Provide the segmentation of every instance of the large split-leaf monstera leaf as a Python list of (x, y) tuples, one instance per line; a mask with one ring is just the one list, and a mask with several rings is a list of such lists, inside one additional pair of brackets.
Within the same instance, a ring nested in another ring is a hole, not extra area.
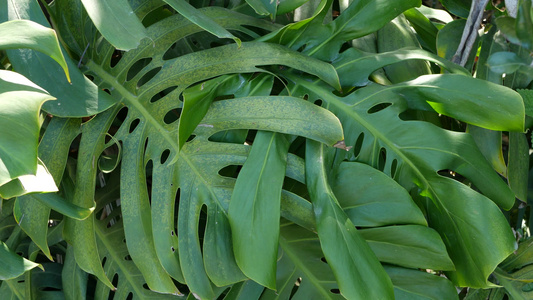
[[(326, 299), (349, 298), (409, 299), (416, 297), (455, 299), (457, 295), (451, 281), (438, 275), (443, 272), (458, 286), (489, 287), (488, 276), (513, 248), (513, 237), (498, 206), (507, 209), (515, 202), (512, 193), (484, 159), (468, 134), (445, 130), (425, 121), (407, 120), (415, 109), (437, 113), (492, 130), (523, 130), (523, 107), (521, 97), (508, 89), (471, 78), (467, 70), (417, 48), (377, 54), (362, 52), (345, 43), (375, 31), (405, 10), (421, 4), (419, 0), (355, 0), (328, 24), (326, 16), (333, 1), (325, 0), (299, 17), (308, 19), (282, 27), (253, 13), (276, 15), (276, 4), (263, 1), (210, 1), (210, 5), (227, 6), (196, 9), (206, 1), (132, 0), (122, 9), (142, 32), (126, 52), (115, 48), (116, 41), (132, 39), (110, 31), (101, 35), (83, 6), (103, 1), (56, 0), (46, 9), (60, 37), (72, 79), (71, 86), (48, 76), (62, 70), (29, 50), (8, 53), (16, 69), (47, 89), (58, 100), (42, 108), (51, 115), (38, 151), (61, 190), (56, 195), (19, 197), (12, 206), (6, 226), (16, 221), (33, 242), (31, 260), (39, 249), (50, 259), (59, 251), (51, 245), (59, 242), (60, 256), (65, 257), (61, 292), (68, 298), (84, 298), (94, 276), (98, 278), (94, 298), (178, 298), (189, 292), (189, 299)], [(385, 86), (370, 83), (369, 77), (377, 69), (406, 59), (420, 59), (433, 62), (453, 74), (422, 76), (411, 81)], [(45, 26), (46, 20), (35, 0), (0, 1), (8, 13), (0, 13), (2, 18), (30, 18)], [(0, 295), (11, 295), (16, 289), (12, 281), (0, 287)], [(479, 190), (441, 174), (452, 171)], [(49, 231), (46, 224), (51, 218), (56, 226)], [(25, 235), (19, 228), (11, 240)], [(50, 274), (59, 275), (58, 263)], [(42, 276), (36, 270), (25, 274)]]
[[(521, 111), (523, 105), (518, 95), (511, 90), (462, 75), (428, 75), (415, 80), (417, 85), (406, 83), (388, 86), (370, 85), (344, 97), (339, 97), (331, 93), (329, 87), (292, 77), (296, 85), (294, 94), (307, 94), (311, 100), (324, 100), (326, 107), (337, 115), (345, 127), (346, 143), (356, 147), (347, 155), (339, 156), (352, 160), (356, 159), (381, 169), (399, 182), (408, 190), (414, 189), (428, 200), (420, 200), (425, 207), (429, 225), (439, 232), (455, 265), (455, 271), (446, 273), (459, 285), (487, 287), (487, 279), (498, 263), (514, 250), (514, 238), (496, 203), (508, 209), (514, 202), (514, 195), (483, 157), (468, 134), (447, 131), (426, 122), (401, 120), (399, 114), (409, 108), (418, 109), (424, 107), (422, 102), (437, 103), (441, 102), (439, 90), (462, 89), (461, 84), (454, 87), (446, 83), (461, 76), (462, 84), (483, 84), (509, 97), (509, 106)], [(465, 121), (490, 123), (494, 126), (513, 126), (500, 123), (500, 118), (491, 118), (488, 114), (478, 113), (487, 110), (493, 113), (502, 113), (501, 119), (505, 118), (507, 112), (491, 110), (490, 96), (469, 98), (476, 104), (471, 106), (472, 110)], [(470, 179), (485, 196), (476, 192), (460, 182), (437, 174), (442, 170), (452, 170)], [(448, 109), (441, 112), (454, 114), (452, 105), (447, 105)], [(514, 121), (519, 128), (522, 120), (517, 117)], [(496, 247), (493, 243), (494, 238), (501, 242)], [(435, 76), (443, 79), (436, 83)], [(462, 109), (470, 107), (463, 104)], [(485, 106), (485, 110), (478, 109)]]
[[(259, 43), (230, 44), (213, 49), (190, 53), (174, 58), (168, 58), (169, 50), (176, 41), (189, 43), (186, 38), (202, 30), (181, 16), (176, 15), (147, 27), (147, 33), (150, 38), (143, 40), (137, 49), (124, 53), (118, 62), (110, 66), (115, 50), (104, 41), (83, 58), (86, 72), (94, 76), (96, 83), (110, 92), (119, 102), (116, 106), (94, 118), (83, 126), (73, 202), (82, 207), (92, 206), (99, 153), (121, 141), (122, 154), (120, 169), (121, 213), (129, 254), (151, 289), (164, 293), (179, 294), (170, 278), (186, 282), (191, 290), (203, 298), (215, 297), (211, 281), (217, 285), (227, 285), (245, 279), (233, 260), (229, 228), (225, 215), (233, 182), (217, 175), (225, 166), (243, 164), (248, 152), (246, 145), (221, 144), (209, 141), (210, 136), (220, 131), (235, 129), (259, 129), (299, 135), (332, 145), (343, 139), (342, 130), (336, 117), (328, 111), (297, 98), (285, 96), (244, 97), (216, 102), (210, 108), (195, 134), (195, 138), (180, 149), (178, 142), (178, 123), (179, 112), (183, 105), (179, 95), (191, 84), (225, 74), (262, 72), (258, 65), (287, 65), (318, 76), (336, 87), (340, 87), (335, 70), (329, 65), (278, 45)], [(76, 260), (82, 269), (95, 275), (112, 286), (101, 267), (101, 256), (109, 251), (99, 253), (96, 241), (101, 240), (94, 217), (84, 220), (68, 220), (66, 228), (67, 240), (73, 244)], [(245, 16), (234, 18), (237, 14), (218, 9), (210, 9), (203, 11), (215, 20), (221, 20), (225, 27), (246, 33), (251, 32), (241, 25), (273, 27), (267, 24)], [(197, 232), (200, 213), (203, 205), (207, 206), (207, 228), (204, 242), (203, 257)], [(175, 233), (174, 204), (179, 190), (178, 229)], [(131, 6), (141, 19), (148, 11), (141, 7)], [(106, 132), (114, 137), (105, 143)], [(306, 117), (311, 114), (316, 118), (310, 122)], [(110, 126), (116, 126), (116, 132), (110, 132)], [(151, 186), (146, 185), (147, 178), (152, 181)]]

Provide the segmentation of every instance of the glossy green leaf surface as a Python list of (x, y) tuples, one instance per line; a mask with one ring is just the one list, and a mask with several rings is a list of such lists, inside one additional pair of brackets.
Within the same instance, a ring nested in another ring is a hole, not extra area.
[(250, 153), (237, 178), (228, 211), (228, 217), (232, 232), (233, 245), (236, 261), (245, 275), (257, 282), (275, 291), (275, 273), (278, 249), (280, 208), (281, 191), (285, 174), (287, 155), (290, 143), (284, 135), (270, 132), (258, 132)]
[(518, 199), (525, 202), (527, 201), (528, 187), (528, 180), (529, 148), (526, 136), (521, 133), (511, 132), (509, 136), (508, 181), (511, 188)]
[(82, 298), (86, 296), (87, 290), (87, 286), (88, 274), (82, 271), (76, 263), (72, 246), (67, 248), (67, 252), (65, 256), (65, 260), (64, 265), (62, 271), (62, 279), (63, 291), (66, 298)]
[(370, 247), (381, 262), (392, 264), (409, 268), (423, 268), (449, 271), (454, 270), (454, 266), (448, 255), (445, 245), (436, 231), (428, 227), (417, 225), (406, 225), (402, 226), (391, 226), (359, 230), (360, 234), (368, 243)]
[(275, 18), (273, 17), (276, 16), (277, 7), (278, 3), (277, 1), (267, 0), (246, 0), (247, 3), (254, 9), (257, 14), (262, 15), (270, 15), (271, 18)]
[(135, 14), (126, 0), (105, 1), (103, 0), (81, 0), (88, 14), (95, 25), (105, 38), (118, 49), (125, 50), (129, 50), (135, 48), (139, 45), (141, 39), (147, 37), (145, 28)]
[[(74, 117), (91, 116), (107, 109), (117, 102), (108, 95), (108, 94), (101, 90), (87, 78), (81, 72), (78, 67), (78, 62), (65, 55), (71, 81), (71, 83), (67, 82), (63, 77), (64, 71), (53, 59), (42, 53), (29, 49), (7, 50), (10, 62), (19, 73), (27, 77), (31, 77), (33, 81), (51, 94), (55, 95), (56, 101), (43, 104), (43, 109), (48, 112), (57, 116), (70, 117)], [(30, 0), (23, 0), (21, 1), (4, 1), (0, 2), (0, 21), (4, 21), (22, 19), (27, 19), (49, 28), (49, 25), (37, 2)]]
[[(447, 75), (429, 75), (423, 76), (405, 84), (415, 89), (399, 87), (399, 94), (404, 94), (411, 107), (423, 110), (423, 101), (428, 103), (436, 112), (453, 117), (471, 124), (485, 128), (495, 130), (523, 131), (524, 123), (523, 119), (518, 117), (524, 114), (523, 101), (518, 93), (508, 88), (485, 81), (465, 76), (452, 74)], [(468, 92), (456, 93), (451, 97), (452, 91), (464, 91), (468, 86)], [(477, 113), (480, 106), (486, 106), (482, 113)], [(504, 103), (501, 99), (506, 99)], [(458, 108), (461, 104), (462, 109)]]
[[(189, 61), (190, 66), (181, 67), (185, 69), (193, 69), (187, 72), (198, 71), (216, 64), (225, 69), (225, 74), (239, 71), (242, 72), (262, 71), (252, 65), (267, 65), (276, 64), (288, 66), (317, 76), (330, 84), (337, 89), (340, 90), (339, 78), (335, 70), (331, 65), (301, 54), (300, 53), (278, 45), (263, 43), (244, 43), (241, 47), (237, 49), (233, 46), (227, 46), (222, 49), (218, 48), (208, 54), (210, 56), (198, 57), (191, 57), (191, 59), (200, 59), (207, 62), (204, 66), (194, 66), (193, 60)], [(183, 115), (179, 122), (179, 147), (180, 149), (204, 116), (213, 99), (214, 92), (208, 83), (203, 83), (194, 91), (186, 91), (184, 96)], [(221, 85), (229, 85), (232, 81), (237, 80), (242, 81), (242, 78), (236, 77), (230, 77), (228, 78), (218, 78), (214, 85), (219, 89)], [(188, 61), (188, 57), (183, 57), (179, 62), (181, 66)], [(222, 79), (225, 81), (217, 82)], [(237, 86), (241, 85), (240, 81)], [(250, 64), (253, 60), (254, 64)]]
[(341, 206), (352, 222), (359, 227), (378, 227), (386, 225), (414, 224), (423, 225), (428, 225), (422, 213), (411, 198), (406, 190), (387, 175), (365, 164), (353, 162), (343, 162), (338, 168), (332, 185), (332, 189)]
[(340, 288), (341, 294), (348, 298), (365, 298), (392, 299), (392, 285), (371, 249), (358, 232), (353, 224), (342, 210), (329, 186), (325, 166), (326, 160), (324, 147), (316, 142), (308, 141), (306, 147), (306, 179), (313, 206), (317, 223), (317, 229), (322, 249), (326, 258), (334, 273)]
[(324, 261), (320, 243), (316, 234), (293, 224), (288, 223), (281, 226), (280, 231), (280, 247), (282, 250), (277, 266), (277, 274), (276, 291), (267, 290), (260, 299), (285, 299), (289, 298), (293, 289), (295, 289), (295, 284), (301, 277), (301, 281), (297, 287), (293, 297), (297, 299), (346, 299), (338, 293), (339, 287), (329, 265)]
[(433, 62), (439, 65), (451, 73), (469, 75), (468, 71), (461, 67), (437, 56), (421, 49), (413, 48), (407, 48), (394, 51), (375, 54), (363, 53), (354, 49), (350, 49), (344, 52), (334, 63), (340, 78), (342, 86), (362, 86), (369, 83), (368, 78), (372, 72), (376, 71), (378, 68), (408, 60), (425, 60)]
[(373, 1), (352, 1), (348, 8), (336, 19), (332, 22), (324, 26), (321, 24), (322, 19), (303, 20), (293, 25), (288, 25), (271, 36), (267, 36), (270, 41), (290, 46), (292, 49), (297, 49), (305, 45), (305, 53), (320, 59), (332, 60), (338, 55), (338, 51), (343, 42), (364, 36), (377, 30), (393, 19), (403, 11), (421, 4), (421, 0), (404, 0), (391, 2), (386, 0), (375, 0)]
[[(387, 153), (383, 165), (384, 172), (398, 179), (401, 184), (409, 189), (416, 185), (422, 195), (431, 198), (426, 201), (429, 225), (437, 230), (445, 243), (456, 270), (452, 275), (456, 283), (461, 285), (486, 286), (488, 276), (496, 266), (501, 261), (512, 251), (514, 242), (508, 226), (493, 201), (508, 208), (514, 203), (514, 196), (505, 184), (486, 162), (468, 135), (446, 131), (428, 123), (416, 121), (403, 122), (396, 116), (407, 107), (407, 98), (400, 98), (377, 112), (370, 110), (376, 105), (393, 100), (393, 98), (384, 98), (371, 86), (359, 90), (344, 98), (337, 97), (318, 86), (292, 77), (299, 87), (312, 91), (326, 101), (342, 122), (344, 127), (347, 145), (355, 145), (362, 133), (364, 137), (358, 149), (357, 159), (371, 165), (379, 166), (379, 152)], [(441, 169), (451, 169), (470, 179), (491, 200), (456, 181), (435, 174)], [(475, 240), (466, 238), (475, 232), (485, 232)], [(469, 211), (479, 211), (479, 217), (472, 218)], [(428, 139), (421, 141), (415, 137), (423, 134)], [(495, 250), (493, 242), (496, 238), (499, 248)], [(469, 197), (470, 201), (463, 201), (463, 193)], [(350, 158), (353, 153), (349, 153), (346, 157)]]
[(458, 299), (457, 291), (451, 282), (445, 278), (421, 271), (390, 266), (385, 266), (385, 270), (390, 277), (394, 285), (394, 291), (395, 299), (418, 299), (422, 300), (431, 299)]
[(23, 76), (14, 72), (4, 70), (0, 70), (0, 105), (2, 108), (0, 114), (0, 185), (3, 185), (12, 180), (23, 175), (36, 174), (37, 170), (37, 147), (40, 124), (38, 119), (41, 106), (45, 101), (55, 99), (44, 90)]
[(0, 187), (0, 195), (4, 198), (9, 198), (16, 197), (31, 193), (41, 193), (54, 192), (59, 191), (51, 175), (41, 161), (38, 161), (37, 170), (35, 175), (23, 175), (5, 184)]
[(7, 280), (19, 277), (23, 273), (36, 267), (42, 268), (40, 265), (30, 261), (18, 255), (7, 247), (7, 246), (4, 242), (0, 242), (0, 280)]
[(0, 49), (7, 50), (5, 49), (28, 48), (42, 52), (53, 59), (63, 68), (67, 78), (70, 82), (68, 67), (64, 57), (61, 51), (57, 37), (54, 31), (41, 25), (28, 20), (12, 20), (14, 21), (5, 22), (0, 24), (0, 35), (5, 37), (0, 42)]
[[(0, 68), (20, 72), (58, 99), (35, 109), (34, 158), (58, 192), (3, 199), (38, 189), (25, 189), (20, 175), (0, 185), (0, 241), (19, 257), (44, 264), (45, 272), (33, 269), (0, 283), (0, 299), (310, 299), (457, 299), (458, 288), (464, 288), (465, 299), (527, 297), (533, 287), (529, 282), (531, 257), (528, 242), (530, 215), (527, 200), (529, 169), (528, 129), (533, 125), (530, 90), (512, 91), (530, 86), (530, 53), (521, 43), (527, 41), (528, 11), (518, 17), (493, 20), (506, 13), (492, 3), (487, 6), (484, 26), (466, 69), (449, 62), (458, 45), (465, 20), (452, 21), (448, 10), (416, 9), (421, 0), (202, 1), (158, 0), (84, 1), (108, 6), (102, 13), (87, 13), (81, 0), (0, 0), (0, 22), (27, 19), (54, 30), (72, 78), (72, 85), (66, 83), (63, 68), (52, 58), (32, 48), (0, 51)], [(497, 52), (514, 53), (517, 65), (506, 66), (506, 59), (486, 64)], [(134, 38), (123, 26), (131, 21), (131, 30), (143, 33)], [(126, 51), (115, 42), (136, 43)], [(443, 0), (439, 3), (463, 5), (462, 1)], [(8, 131), (17, 137), (24, 135), (13, 127)], [(113, 24), (108, 21), (122, 13), (124, 17)], [(475, 292), (489, 287), (488, 294)], [(514, 255), (516, 240), (521, 245)], [(509, 156), (507, 168), (503, 153)]]
[(234, 40), (240, 46), (241, 42), (240, 40), (223, 27), (219, 25), (214, 21), (197, 10), (190, 4), (183, 0), (165, 0), (170, 6), (178, 11), (182, 15), (195, 24), (199, 26), (203, 29), (211, 33), (220, 38), (230, 38)]

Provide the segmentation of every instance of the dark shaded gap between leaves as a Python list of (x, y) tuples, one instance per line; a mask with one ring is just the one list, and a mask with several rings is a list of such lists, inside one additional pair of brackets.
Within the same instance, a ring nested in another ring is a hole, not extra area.
[(122, 58), (125, 52), (121, 50), (115, 49), (111, 57), (110, 62), (110, 67), (113, 68), (117, 65)]
[[(119, 278), (118, 273), (115, 273), (114, 277), (113, 275), (112, 283), (114, 287), (116, 287), (118, 286)], [(115, 291), (114, 290), (110, 290), (108, 297), (108, 300), (110, 300), (114, 299), (115, 293)]]
[(175, 14), (176, 14), (176, 11), (169, 5), (164, 5), (159, 7), (158, 7), (147, 14), (146, 15), (141, 21), (144, 26), (144, 27), (148, 27), (162, 20)]
[(271, 31), (268, 30), (260, 27), (255, 27), (257, 26), (243, 24), (242, 27), (247, 29), (255, 33), (259, 36), (263, 36), (271, 32)]
[(309, 198), (307, 186), (304, 184), (296, 180), (289, 177), (285, 177), (284, 180), (283, 186), (283, 190), (289, 191), (305, 199)]
[(231, 289), (231, 287), (226, 288), (218, 297), (217, 300), (223, 300), (229, 292)]
[(290, 294), (289, 299), (293, 297), (296, 293), (300, 287), (302, 282), (302, 278), (300, 276), (295, 282), (292, 289)]

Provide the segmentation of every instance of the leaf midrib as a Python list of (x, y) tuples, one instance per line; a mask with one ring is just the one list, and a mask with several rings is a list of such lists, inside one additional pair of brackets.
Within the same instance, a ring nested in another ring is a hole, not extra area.
[(163, 127), (158, 122), (139, 101), (140, 97), (136, 96), (130, 92), (122, 85), (116, 80), (116, 78), (107, 72), (97, 64), (91, 60), (87, 63), (87, 67), (92, 71), (105, 82), (111, 85), (122, 96), (122, 100), (127, 106), (131, 106), (135, 108), (145, 119), (149, 123), (154, 127), (169, 144), (173, 149), (177, 155), (180, 151), (177, 142), (177, 138), (170, 135), (170, 132)]

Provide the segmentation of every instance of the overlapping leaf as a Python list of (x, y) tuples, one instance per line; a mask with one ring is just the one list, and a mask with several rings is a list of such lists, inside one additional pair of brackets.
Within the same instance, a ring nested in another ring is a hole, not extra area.
[[(468, 135), (460, 133), (446, 131), (428, 123), (417, 121), (403, 121), (397, 116), (408, 107), (410, 101), (417, 101), (416, 93), (406, 94), (402, 91), (385, 95), (379, 92), (395, 89), (395, 85), (387, 87), (370, 86), (359, 90), (343, 98), (333, 95), (327, 88), (323, 88), (318, 84), (291, 77), (299, 88), (296, 94), (309, 94), (311, 100), (321, 99), (327, 103), (327, 107), (339, 117), (345, 130), (347, 144), (356, 146), (356, 152), (352, 152), (346, 158), (362, 161), (382, 169), (409, 190), (416, 187), (421, 195), (429, 198), (425, 201), (430, 226), (436, 229), (443, 239), (456, 268), (456, 272), (450, 272), (449, 276), (459, 285), (480, 286), (487, 286), (487, 277), (502, 260), (513, 250), (514, 244), (512, 235), (506, 221), (498, 208), (492, 201), (508, 208), (514, 203), (514, 195), (483, 158)], [(436, 173), (441, 170), (453, 170), (470, 179), (487, 197), (452, 179), (443, 177)], [(489, 93), (470, 99), (476, 102), (477, 110), (492, 111), (485, 101), (496, 95)], [(422, 92), (425, 88), (422, 78), (433, 79), (424, 75), (418, 80), (419, 84), (411, 87)], [(519, 124), (523, 121), (522, 112), (508, 115)], [(424, 93), (426, 101), (442, 101), (436, 95)], [(522, 105), (519, 96), (511, 105)], [(432, 88), (438, 89), (440, 84), (431, 84)], [(478, 213), (479, 217), (472, 216), (473, 211)], [(463, 76), (465, 81), (473, 79)], [(496, 121), (484, 119), (489, 123)], [(467, 197), (468, 201), (463, 201), (463, 197)], [(499, 241), (495, 247), (494, 240)], [(508, 90), (500, 90), (505, 94)], [(472, 240), (474, 234), (477, 238)]]
[[(121, 213), (129, 255), (144, 277), (151, 289), (165, 293), (177, 293), (169, 277), (186, 282), (190, 289), (203, 298), (212, 298), (217, 294), (212, 284), (225, 285), (245, 279), (235, 264), (232, 252), (228, 220), (225, 215), (234, 181), (218, 174), (225, 166), (242, 164), (247, 156), (248, 149), (245, 145), (213, 143), (208, 138), (220, 131), (238, 129), (259, 129), (306, 136), (332, 145), (344, 138), (338, 120), (329, 112), (301, 99), (286, 96), (268, 97), (242, 97), (213, 103), (190, 141), (180, 151), (178, 145), (177, 122), (182, 104), (179, 96), (189, 85), (224, 74), (262, 72), (258, 65), (288, 65), (316, 75), (339, 88), (337, 74), (331, 66), (278, 45), (259, 43), (245, 43), (239, 48), (234, 44), (169, 58), (166, 53), (176, 41), (188, 42), (188, 36), (201, 33), (201, 29), (177, 14), (147, 28), (150, 40), (143, 40), (138, 48), (124, 54), (115, 66), (109, 66), (113, 48), (105, 44), (100, 47), (101, 55), (89, 51), (86, 66), (102, 87), (108, 88), (113, 96), (120, 99), (125, 108), (120, 112), (120, 105), (101, 114), (83, 126), (74, 203), (82, 207), (91, 206), (94, 191), (97, 158), (104, 149), (112, 146), (116, 141), (104, 142), (105, 133), (113, 123), (119, 126), (113, 138), (122, 142), (121, 177)], [(92, 242), (98, 238), (95, 216), (82, 221), (68, 220), (67, 227), (68, 239), (74, 246), (76, 260), (81, 268), (107, 282), (99, 265), (101, 257), (106, 250)], [(205, 14), (220, 22), (227, 28), (250, 32), (243, 25), (273, 27), (257, 20), (220, 9), (203, 9)], [(198, 236), (198, 222), (204, 204), (207, 215), (206, 231)], [(174, 213), (176, 198), (179, 202), (177, 232)], [(306, 117), (313, 113), (316, 117), (311, 123)], [(152, 183), (152, 194), (146, 184), (148, 178)], [(203, 256), (200, 248), (200, 238), (204, 239)], [(92, 250), (90, 254), (82, 248), (82, 244)]]

